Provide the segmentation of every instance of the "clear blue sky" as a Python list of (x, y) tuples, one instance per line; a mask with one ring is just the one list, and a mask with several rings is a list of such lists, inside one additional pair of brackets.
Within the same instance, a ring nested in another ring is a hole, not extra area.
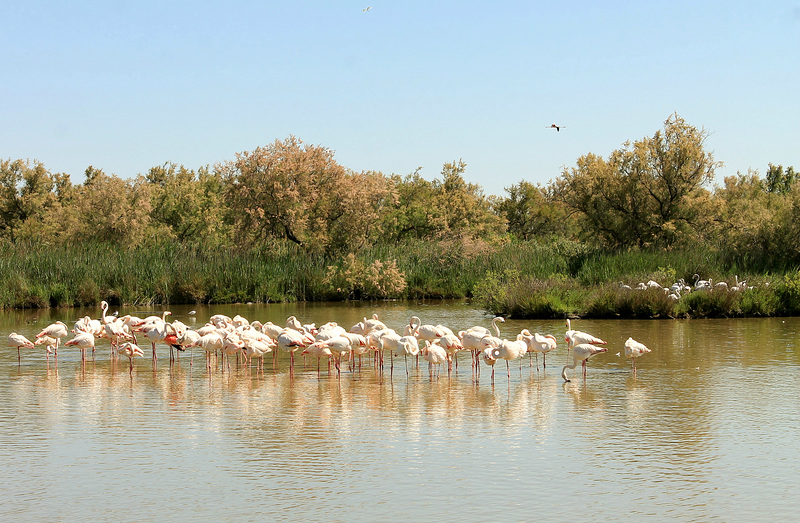
[[(51, 172), (66, 172), (79, 184), (88, 164), (127, 178), (169, 161), (198, 169), (293, 134), (305, 142), (332, 148), (338, 162), (347, 168), (405, 175), (420, 167), (426, 180), (439, 177), (443, 163), (460, 159), (467, 163), (466, 180), (480, 185), (487, 194), (505, 195), (504, 189), (523, 180), (545, 184), (590, 151), (605, 157), (627, 141), (653, 135), (673, 112), (710, 133), (706, 146), (724, 166), (717, 179), (753, 168), (763, 175), (768, 163), (800, 166), (800, 1), (680, 1), (674, 2), (333, 0), (325, 1), (87, 1), (54, 1), (5, 2), (0, 9), (0, 56), (4, 79), (0, 84), (0, 158), (39, 159)], [(553, 122), (566, 127), (559, 132), (546, 128)]]

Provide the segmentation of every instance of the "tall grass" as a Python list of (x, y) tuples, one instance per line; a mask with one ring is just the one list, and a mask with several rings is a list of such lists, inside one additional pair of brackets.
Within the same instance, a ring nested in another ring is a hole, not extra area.
[[(0, 244), (0, 308), (55, 307), (97, 304), (102, 299), (114, 304), (206, 303), (322, 301), (358, 298), (470, 298), (489, 312), (515, 317), (561, 317), (572, 314), (601, 317), (653, 317), (771, 315), (800, 313), (800, 278), (794, 268), (780, 274), (754, 273), (752, 268), (703, 246), (688, 250), (661, 252), (636, 251), (611, 253), (589, 249), (583, 244), (561, 240), (549, 244), (527, 243), (493, 244), (467, 241), (423, 242), (368, 247), (349, 257), (334, 259), (311, 255), (287, 243), (250, 250), (199, 247), (164, 242), (147, 247), (128, 249), (97, 243), (56, 247), (33, 244)], [(694, 274), (717, 280), (747, 279), (751, 284), (762, 284), (755, 290), (737, 294), (692, 294), (674, 302), (662, 292), (622, 292), (620, 281), (632, 285), (652, 279), (666, 286), (681, 278), (690, 283)], [(763, 284), (774, 281), (770, 288)]]

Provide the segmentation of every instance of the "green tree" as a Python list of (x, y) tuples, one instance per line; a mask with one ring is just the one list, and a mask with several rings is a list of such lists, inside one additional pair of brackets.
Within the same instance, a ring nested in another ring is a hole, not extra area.
[(481, 188), (477, 184), (467, 183), (462, 176), (466, 170), (466, 163), (459, 159), (457, 162), (445, 163), (441, 171), (442, 181), (433, 181), (433, 187), (436, 194), (435, 203), (443, 220), (444, 231), (450, 238), (476, 237), (487, 239), (497, 235), (503, 231), (503, 224), (501, 219), (491, 211), (491, 201), (485, 197)]
[(29, 220), (40, 220), (47, 208), (55, 202), (54, 185), (53, 178), (40, 161), (0, 160), (0, 236), (8, 239), (13, 242), (17, 240), (18, 232)]
[(703, 187), (713, 180), (714, 171), (719, 165), (703, 147), (707, 133), (688, 124), (677, 115), (672, 115), (655, 135), (632, 143), (626, 141), (624, 148), (613, 152), (607, 160), (590, 153), (578, 159), (577, 166), (564, 172), (551, 188), (553, 195), (572, 211), (579, 214), (583, 230), (587, 237), (595, 237), (609, 247), (651, 246), (671, 246), (694, 236), (696, 223), (701, 219), (709, 194)]
[(504, 225), (502, 219), (492, 212), (492, 204), (477, 184), (467, 183), (462, 176), (467, 166), (463, 161), (445, 163), (442, 169), (442, 178), (430, 182), (421, 177), (419, 169), (403, 178), (396, 175), (392, 177), (393, 184), (390, 205), (382, 215), (384, 236), (387, 241), (397, 243), (411, 239), (460, 239), (469, 237), (487, 239), (502, 233)]
[(87, 179), (74, 196), (74, 204), (80, 211), (80, 227), (73, 233), (83, 240), (90, 239), (128, 247), (137, 246), (147, 238), (147, 233), (151, 224), (150, 219), (151, 204), (149, 183), (141, 175), (135, 179), (124, 180), (115, 175), (109, 176), (101, 171), (90, 167), (87, 171)]
[(211, 244), (224, 244), (230, 240), (229, 228), (224, 222), (225, 208), (222, 177), (217, 173), (212, 173), (205, 167), (196, 171), (171, 163), (151, 168), (145, 177), (151, 187), (152, 203), (151, 219), (153, 223), (165, 228), (169, 236), (180, 242)]
[(437, 206), (431, 205), (435, 200), (436, 191), (433, 184), (422, 177), (419, 168), (412, 173), (404, 177), (397, 175), (391, 177), (392, 187), (388, 206), (382, 214), (382, 228), (384, 240), (391, 243), (400, 243), (406, 240), (432, 237), (445, 229), (446, 225), (446, 218), (441, 215)]
[(800, 179), (800, 173), (796, 173), (791, 165), (785, 171), (782, 165), (774, 165), (770, 163), (766, 175), (766, 191), (772, 193), (779, 193), (783, 194), (789, 192), (794, 184)]
[(508, 232), (520, 240), (529, 240), (557, 235), (568, 236), (568, 220), (563, 205), (549, 200), (545, 189), (526, 181), (523, 181), (505, 189), (509, 196), (497, 201), (494, 206), (497, 213), (507, 222)]

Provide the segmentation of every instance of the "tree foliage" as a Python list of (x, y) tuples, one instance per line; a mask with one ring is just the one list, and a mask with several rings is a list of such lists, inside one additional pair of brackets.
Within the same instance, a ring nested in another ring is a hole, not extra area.
[(40, 161), (0, 160), (0, 236), (8, 239), (12, 242), (16, 240), (21, 228), (30, 220), (38, 220), (43, 212), (56, 201), (54, 193), (55, 185), (53, 178)]
[(563, 204), (550, 200), (545, 189), (526, 181), (523, 181), (506, 189), (508, 197), (500, 200), (495, 203), (496, 212), (506, 221), (508, 232), (518, 239), (526, 241), (558, 235), (568, 236), (568, 220)]
[(552, 187), (554, 197), (580, 216), (585, 236), (598, 238), (602, 244), (612, 247), (625, 247), (670, 246), (693, 237), (693, 228), (708, 198), (708, 192), (702, 188), (712, 181), (716, 164), (712, 155), (702, 147), (707, 133), (688, 124), (677, 115), (672, 115), (653, 137), (647, 137), (632, 143), (626, 142), (623, 148), (615, 151), (606, 159), (590, 153), (578, 159), (577, 166), (565, 171)]
[(226, 201), (237, 236), (248, 241), (264, 242), (273, 239), (286, 239), (311, 252), (329, 253), (363, 243), (372, 231), (368, 223), (374, 219), (386, 193), (386, 186), (372, 175), (348, 173), (334, 158), (331, 150), (321, 146), (308, 145), (291, 135), (286, 140), (238, 154), (235, 160), (222, 165), (218, 169), (226, 183)]

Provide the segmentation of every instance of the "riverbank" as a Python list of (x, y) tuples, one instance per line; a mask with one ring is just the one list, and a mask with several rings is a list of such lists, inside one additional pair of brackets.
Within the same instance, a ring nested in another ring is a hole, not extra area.
[[(467, 299), (490, 313), (513, 318), (614, 317), (631, 318), (734, 317), (800, 315), (800, 277), (796, 269), (762, 265), (754, 268), (706, 247), (692, 250), (609, 252), (596, 251), (576, 242), (488, 244), (479, 242), (433, 241), (373, 247), (336, 259), (313, 255), (286, 246), (257, 250), (194, 247), (165, 242), (131, 249), (95, 243), (78, 246), (52, 246), (37, 244), (0, 244), (0, 308), (32, 308), (93, 306), (104, 300), (116, 305), (259, 303), (403, 299)], [(714, 283), (708, 291), (681, 291), (679, 296), (670, 296), (669, 287), (681, 280), (693, 287), (695, 274)], [(659, 284), (639, 291), (636, 286), (649, 282)]]

